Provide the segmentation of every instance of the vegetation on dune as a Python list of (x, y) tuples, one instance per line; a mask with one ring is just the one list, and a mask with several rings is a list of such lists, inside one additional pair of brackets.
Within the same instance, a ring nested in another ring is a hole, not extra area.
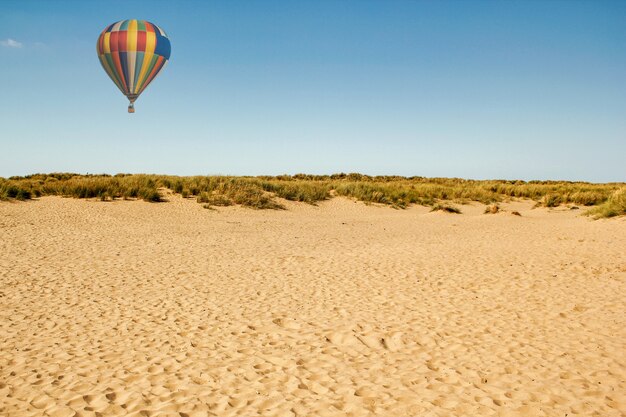
[(329, 193), (332, 187), (330, 183), (321, 181), (309, 180), (286, 181), (276, 180), (262, 180), (261, 185), (265, 191), (275, 194), (278, 197), (293, 201), (305, 202), (310, 204), (314, 204), (319, 201), (329, 198)]
[(198, 203), (205, 203), (209, 206), (230, 206), (234, 204), (233, 200), (232, 200), (226, 196), (218, 194), (210, 194), (203, 191), (196, 199)]
[[(30, 196), (24, 199), (48, 195), (57, 195), (78, 198), (98, 198), (102, 200), (112, 200), (117, 198), (130, 199), (142, 199), (146, 201), (157, 202), (162, 200), (157, 188), (157, 180), (151, 176), (143, 175), (118, 175), (114, 176), (104, 175), (79, 175), (63, 173), (59, 174), (37, 174), (25, 177), (12, 177), (8, 179), (0, 179), (0, 199), (9, 199), (16, 188), (22, 196)], [(19, 199), (20, 194), (14, 198)]]
[(258, 209), (280, 209), (285, 208), (273, 198), (272, 194), (264, 190), (261, 180), (255, 178), (245, 177), (205, 176), (184, 177), (162, 176), (155, 176), (160, 186), (170, 189), (184, 197), (194, 196), (198, 202), (212, 206), (229, 206), (235, 204)]
[(369, 176), (361, 174), (338, 174), (326, 176), (301, 174), (293, 175), (246, 177), (216, 176), (196, 176), (186, 177), (155, 175), (81, 175), (69, 173), (37, 174), (22, 177), (0, 178), (0, 200), (23, 200), (48, 195), (82, 198), (98, 198), (102, 200), (127, 199), (141, 199), (154, 202), (163, 200), (158, 188), (167, 188), (184, 197), (193, 197), (201, 204), (211, 206), (239, 205), (261, 209), (284, 209), (278, 198), (312, 204), (339, 195), (365, 202), (389, 205), (396, 208), (404, 208), (414, 204), (433, 206), (447, 201), (462, 204), (473, 201), (493, 205), (511, 198), (532, 199), (540, 206), (554, 207), (564, 204), (574, 204), (588, 206), (597, 206), (593, 211), (595, 216), (619, 215), (622, 196), (615, 191), (625, 187), (624, 183), (597, 184), (581, 182), (487, 180), (483, 181), (452, 178), (401, 177), (397, 176)]
[(437, 203), (432, 206), (431, 212), (438, 211), (442, 211), (447, 213), (460, 214), (461, 214), (461, 210), (456, 207), (447, 204)]
[(596, 218), (608, 218), (622, 215), (626, 215), (626, 186), (617, 190), (603, 203), (598, 206), (593, 208), (585, 213), (585, 214), (594, 216)]
[(484, 214), (495, 214), (499, 212), (500, 210), (500, 206), (497, 204), (490, 204), (485, 207)]

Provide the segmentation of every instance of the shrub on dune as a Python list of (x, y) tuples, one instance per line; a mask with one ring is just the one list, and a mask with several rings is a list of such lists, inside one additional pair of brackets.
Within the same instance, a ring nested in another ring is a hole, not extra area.
[[(250, 177), (212, 176), (195, 176), (185, 177), (161, 175), (127, 174), (107, 175), (82, 175), (70, 173), (52, 173), (48, 174), (35, 174), (22, 177), (0, 178), (0, 199), (7, 200), (53, 195), (78, 198), (98, 198), (102, 200), (127, 199), (143, 199), (147, 201), (163, 201), (158, 190), (161, 186), (185, 197), (194, 196), (201, 203), (215, 206), (233, 204), (256, 208), (284, 208), (275, 198), (281, 198), (313, 204), (336, 195), (351, 198), (368, 203), (382, 204), (401, 209), (417, 204), (431, 206), (437, 202), (454, 202), (462, 204), (473, 201), (492, 206), (498, 202), (512, 198), (532, 199), (540, 206), (553, 207), (565, 204), (593, 205), (597, 206), (606, 202), (615, 190), (626, 185), (622, 183), (596, 184), (580, 182), (551, 181), (487, 180), (483, 181), (454, 178), (436, 178), (362, 175), (357, 173), (326, 175), (310, 175), (306, 174)], [(608, 209), (607, 213), (620, 212)]]
[(457, 214), (461, 214), (461, 210), (453, 206), (445, 204), (439, 203), (436, 204), (431, 207), (431, 212), (438, 211), (442, 211), (448, 213)]
[(608, 218), (617, 216), (626, 215), (626, 187), (623, 187), (612, 194), (606, 202), (586, 212), (587, 215), (591, 215), (595, 218)]
[(138, 195), (142, 200), (150, 202), (158, 202), (162, 201), (162, 198), (158, 190), (151, 188), (143, 188), (139, 190)]
[(285, 207), (277, 202), (260, 190), (256, 190), (251, 188), (249, 189), (242, 189), (232, 194), (232, 199), (234, 203), (247, 207), (259, 209), (284, 209)]
[(278, 197), (283, 198), (287, 200), (305, 202), (311, 204), (327, 199), (329, 197), (330, 185), (316, 181), (303, 181), (299, 180), (294, 182), (282, 181), (263, 181), (261, 184), (264, 190), (274, 193)]
[(547, 194), (543, 196), (543, 198), (539, 201), (539, 205), (550, 208), (559, 206), (563, 201), (563, 199), (560, 195), (554, 194)]
[(229, 206), (233, 205), (233, 201), (229, 198), (223, 195), (217, 194), (210, 194), (203, 191), (197, 198), (197, 203), (205, 203), (211, 206)]

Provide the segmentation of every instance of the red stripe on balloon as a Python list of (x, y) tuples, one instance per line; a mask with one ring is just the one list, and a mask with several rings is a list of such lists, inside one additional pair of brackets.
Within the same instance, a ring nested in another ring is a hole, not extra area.
[(125, 30), (123, 31), (119, 31), (118, 34), (118, 51), (121, 52), (127, 52), (127, 33), (129, 33)]
[(146, 36), (147, 36), (145, 31), (138, 31), (137, 34), (137, 52), (145, 52), (146, 46)]
[(118, 43), (117, 41), (119, 32), (115, 31), (111, 31), (113, 32), (110, 32), (109, 44), (111, 53), (119, 51), (118, 50)]
[(127, 83), (125, 79), (119, 55), (119, 52), (112, 52), (111, 54), (113, 61), (115, 65), (115, 71), (123, 86), (125, 91), (129, 90), (128, 89)]

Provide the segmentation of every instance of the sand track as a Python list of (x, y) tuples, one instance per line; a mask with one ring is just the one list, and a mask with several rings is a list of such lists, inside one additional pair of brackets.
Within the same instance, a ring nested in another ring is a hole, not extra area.
[(521, 211), (522, 218), (505, 213), (482, 215), (482, 207), (464, 206), (462, 215), (431, 213), (421, 206), (401, 211), (335, 199), (318, 205), (289, 204), (289, 211), (259, 211), (237, 208), (206, 210), (193, 201), (172, 197), (169, 203), (99, 202), (48, 197), (26, 203), (0, 203), (0, 415), (8, 416), (355, 416), (626, 416), (626, 220), (592, 221), (575, 211), (530, 209), (530, 204), (516, 203), (505, 209)]

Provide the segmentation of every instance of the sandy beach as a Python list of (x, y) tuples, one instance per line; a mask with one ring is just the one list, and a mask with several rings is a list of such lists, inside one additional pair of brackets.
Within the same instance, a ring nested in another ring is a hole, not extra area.
[(28, 202), (0, 202), (0, 416), (134, 416), (625, 416), (626, 410), (626, 218), (593, 221), (578, 210), (533, 208), (531, 202), (504, 203), (501, 214), (484, 214), (482, 204), (460, 206), (462, 215), (434, 212), (419, 206), (398, 210), (337, 198), (314, 205), (286, 202), (287, 210), (256, 210), (234, 207), (207, 210), (192, 200), (170, 195), (166, 204), (129, 201), (106, 202), (48, 197)]

